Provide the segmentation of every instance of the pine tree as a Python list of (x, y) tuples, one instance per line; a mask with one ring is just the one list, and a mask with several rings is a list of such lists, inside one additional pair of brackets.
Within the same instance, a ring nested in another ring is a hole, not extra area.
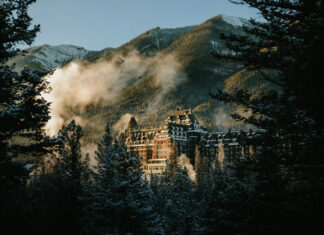
[(161, 177), (152, 177), (151, 186), (154, 193), (154, 208), (162, 218), (162, 223), (167, 234), (189, 234), (195, 231), (197, 227), (196, 224), (197, 219), (196, 214), (196, 204), (194, 198), (194, 188), (193, 183), (189, 177), (187, 169), (181, 169), (179, 162), (176, 144), (172, 145), (167, 169)]
[(108, 124), (102, 141), (98, 145), (98, 150), (96, 153), (97, 166), (94, 178), (95, 184), (92, 194), (94, 199), (88, 210), (94, 217), (88, 219), (93, 228), (88, 230), (94, 232), (93, 226), (97, 228), (96, 233), (100, 234), (105, 233), (110, 233), (124, 234), (128, 233), (141, 234), (164, 234), (159, 219), (156, 213), (152, 210), (152, 192), (142, 177), (141, 165), (138, 156), (133, 156), (126, 150), (126, 146), (119, 144), (117, 140), (112, 141), (110, 130)]
[(201, 202), (205, 200), (209, 190), (210, 190), (211, 177), (212, 169), (212, 165), (211, 159), (205, 156), (203, 156), (200, 162), (200, 166), (198, 170), (198, 172), (196, 172), (197, 179), (196, 182), (196, 197), (197, 201), (201, 203)]
[(200, 202), (199, 207), (200, 226), (203, 233), (201, 234), (250, 234), (251, 232), (248, 227), (252, 215), (251, 210), (253, 203), (252, 198), (254, 194), (253, 189), (254, 191), (253, 185), (250, 185), (246, 180), (249, 178), (239, 178), (234, 171), (228, 169), (222, 170), (218, 164), (212, 171), (211, 177), (209, 179), (209, 187), (204, 191), (205, 195)]
[[(320, 102), (324, 97), (324, 91), (321, 85), (322, 75), (321, 61), (323, 61), (324, 41), (323, 37), (324, 27), (323, 1), (293, 0), (242, 0), (234, 2), (246, 4), (259, 10), (265, 21), (258, 22), (252, 19), (249, 24), (244, 27), (245, 35), (226, 35), (222, 36), (231, 52), (226, 56), (213, 53), (218, 58), (231, 60), (243, 64), (246, 70), (256, 73), (266, 82), (272, 85), (272, 89), (255, 96), (249, 91), (242, 88), (229, 93), (221, 91), (211, 96), (227, 103), (231, 103), (243, 110), (244, 114), (237, 112), (232, 115), (234, 119), (264, 129), (253, 140), (257, 150), (253, 157), (252, 163), (254, 167), (252, 179), (255, 188), (251, 219), (255, 225), (253, 233), (260, 233), (293, 232), (292, 224), (296, 224), (295, 229), (301, 231), (313, 228), (317, 220), (310, 211), (320, 211), (323, 206), (323, 201), (321, 197), (323, 190), (322, 178), (320, 174), (315, 175), (314, 165), (324, 163), (322, 158), (324, 134), (324, 118)], [(298, 184), (304, 196), (296, 193), (291, 187)], [(309, 183), (298, 183), (307, 179)]]
[(56, 155), (54, 168), (54, 172), (56, 176), (57, 192), (60, 196), (58, 204), (62, 211), (62, 215), (61, 221), (66, 230), (75, 234), (79, 234), (81, 230), (82, 208), (82, 203), (81, 199), (83, 192), (82, 185), (87, 182), (89, 174), (89, 163), (88, 159), (83, 159), (81, 153), (81, 145), (80, 141), (83, 134), (81, 126), (77, 125), (73, 119), (67, 126), (63, 126), (58, 133), (58, 139), (60, 143), (56, 152)]
[(60, 143), (58, 147), (57, 153), (58, 155), (56, 159), (55, 170), (59, 172), (61, 176), (67, 179), (71, 179), (79, 186), (82, 182), (86, 181), (88, 173), (88, 164), (89, 164), (87, 159), (82, 159), (81, 150), (81, 143), (80, 141), (84, 134), (80, 125), (76, 124), (77, 123), (73, 120), (66, 126), (64, 125), (58, 133), (58, 139)]
[(217, 153), (217, 162), (222, 170), (224, 169), (224, 162), (225, 160), (224, 145), (222, 141), (220, 142), (219, 143)]
[(189, 234), (195, 231), (197, 218), (195, 213), (197, 208), (194, 198), (194, 190), (193, 183), (189, 177), (187, 169), (182, 169), (177, 165), (174, 169), (172, 174), (166, 174), (161, 178), (162, 182), (160, 185), (161, 189), (159, 198), (165, 198), (160, 202), (155, 203), (162, 203), (164, 202), (162, 211), (163, 223), (165, 230), (167, 234)]
[(195, 159), (194, 157), (195, 161), (195, 170), (198, 175), (199, 169), (200, 171), (201, 162), (201, 158), (199, 149), (198, 145), (196, 145), (195, 150)]
[(14, 72), (14, 66), (9, 67), (5, 64), (19, 52), (18, 45), (31, 45), (39, 29), (39, 24), (30, 28), (32, 20), (28, 15), (27, 11), (29, 6), (35, 0), (5, 0), (0, 2), (0, 196), (1, 200), (0, 205), (0, 218), (4, 232), (8, 227), (13, 234), (18, 230), (25, 230), (28, 226), (27, 194), (25, 190), (26, 182), (21, 181), (19, 177), (26, 177), (27, 173), (20, 162), (14, 161), (17, 156), (22, 155), (28, 155), (29, 158), (34, 157), (38, 157), (49, 151), (50, 142), (44, 132), (44, 127), (49, 118), (49, 103), (39, 95), (48, 91), (47, 83), (41, 77), (42, 74), (25, 70), (20, 73)]
[(167, 166), (167, 168), (166, 172), (169, 177), (172, 177), (174, 175), (179, 163), (178, 164), (178, 159), (179, 155), (177, 151), (177, 146), (174, 142), (171, 147), (171, 151), (169, 159)]
[(113, 204), (112, 200), (113, 196), (113, 191), (112, 186), (115, 182), (114, 181), (114, 174), (115, 174), (113, 157), (115, 156), (114, 151), (113, 140), (110, 129), (107, 123), (105, 134), (103, 138), (99, 144), (98, 142), (97, 149), (98, 149), (95, 153), (96, 164), (94, 167), (93, 176), (94, 182), (85, 185), (85, 203), (84, 212), (85, 216), (84, 220), (85, 226), (83, 233), (86, 234), (95, 234), (114, 233), (115, 230), (112, 217), (113, 215), (113, 209), (112, 211)]
[(30, 46), (39, 31), (40, 27), (39, 25), (34, 25), (32, 29), (29, 28), (33, 19), (28, 15), (27, 11), (29, 6), (37, 0), (4, 0), (1, 2), (0, 15), (0, 23), (1, 27), (0, 36), (0, 63), (4, 63), (10, 58), (16, 55), (20, 51), (17, 47), (18, 44), (24, 43)]
[(112, 159), (114, 153), (113, 152), (113, 137), (112, 139), (110, 128), (108, 123), (106, 126), (105, 134), (102, 140), (97, 146), (98, 150), (95, 153), (95, 159), (97, 164), (95, 167), (96, 171), (95, 176), (96, 183), (100, 184), (101, 185), (105, 185), (109, 182), (106, 181), (109, 180), (113, 179), (114, 174), (113, 169), (113, 165), (114, 163)]
[(151, 191), (143, 180), (142, 177), (141, 164), (137, 156), (133, 156), (126, 151), (126, 147), (115, 141), (114, 148), (114, 152), (117, 158), (115, 161), (115, 172), (113, 190), (114, 190), (113, 194), (114, 212), (113, 216), (115, 225), (120, 233), (151, 234), (160, 234), (163, 230), (161, 229), (159, 220), (152, 209), (151, 203)]
[(266, 83), (273, 84), (273, 89), (256, 97), (244, 89), (240, 89), (230, 93), (220, 91), (214, 97), (228, 103), (232, 103), (251, 113), (250, 115), (236, 113), (231, 116), (238, 120), (266, 130), (259, 140), (260, 144), (265, 143), (269, 148), (264, 148), (263, 152), (268, 151), (268, 156), (278, 156), (278, 160), (287, 161), (300, 164), (311, 161), (315, 162), (322, 161), (321, 154), (323, 150), (321, 143), (324, 137), (324, 118), (320, 102), (324, 97), (324, 92), (320, 84), (322, 75), (321, 62), (323, 58), (324, 45), (323, 32), (324, 23), (323, 10), (323, 1), (291, 0), (243, 0), (239, 3), (244, 3), (259, 10), (266, 22), (258, 22), (252, 19), (249, 25), (244, 27), (245, 35), (223, 35), (226, 44), (232, 53), (226, 56), (215, 54), (219, 58), (228, 59), (242, 63), (247, 70), (258, 73)]
[(38, 153), (43, 154), (47, 152), (48, 140), (44, 133), (44, 127), (49, 119), (49, 103), (40, 94), (49, 91), (47, 82), (42, 78), (40, 73), (24, 70), (20, 73), (15, 72), (13, 67), (8, 67), (5, 63), (20, 51), (16, 46), (24, 43), (30, 45), (33, 41), (39, 29), (39, 25), (35, 25), (32, 29), (29, 29), (32, 20), (27, 13), (28, 7), (36, 0), (30, 0), (26, 1), (20, 0), (6, 0), (1, 2), (0, 13), (0, 108), (0, 165), (19, 154), (25, 154), (30, 153), (33, 157)]

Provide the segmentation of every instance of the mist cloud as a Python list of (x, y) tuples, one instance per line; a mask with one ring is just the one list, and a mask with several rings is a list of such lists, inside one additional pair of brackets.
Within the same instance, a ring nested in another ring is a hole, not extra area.
[(179, 157), (179, 165), (180, 165), (182, 169), (187, 169), (189, 178), (193, 181), (197, 180), (196, 179), (196, 173), (193, 168), (192, 163), (191, 165), (190, 160), (185, 154), (181, 154)]
[(182, 70), (181, 64), (179, 62), (173, 54), (169, 54), (169, 55), (159, 59), (159, 62), (154, 71), (156, 75), (155, 79), (156, 85), (160, 87), (161, 89), (161, 93), (159, 94), (163, 95), (169, 91), (174, 89), (178, 85), (182, 83), (186, 78), (185, 74)]
[(92, 64), (85, 65), (79, 62), (72, 62), (65, 67), (55, 70), (54, 73), (46, 78), (49, 82), (52, 89), (51, 93), (43, 95), (51, 104), (51, 118), (46, 127), (49, 134), (53, 135), (57, 132), (61, 125), (75, 117), (75, 113), (82, 113), (87, 106), (92, 105), (96, 106), (112, 104), (117, 101), (121, 91), (144, 74), (146, 67), (149, 62), (149, 59), (143, 59), (135, 50), (126, 56), (116, 56), (110, 61), (102, 61)]
[[(148, 110), (159, 104), (162, 99), (167, 93), (185, 80), (186, 76), (181, 70), (181, 66), (174, 55), (160, 56), (156, 56), (154, 59), (141, 56), (137, 51), (133, 51), (125, 55), (115, 55), (110, 61), (102, 60), (95, 63), (89, 64), (78, 62), (72, 62), (66, 66), (58, 69), (46, 77), (49, 82), (52, 89), (51, 93), (43, 95), (51, 104), (51, 118), (46, 127), (48, 134), (55, 135), (62, 125), (76, 118), (78, 122), (82, 126), (90, 123), (82, 117), (82, 113), (84, 113), (86, 108), (90, 106), (97, 108), (112, 105), (116, 102), (121, 99), (120, 95), (122, 90), (139, 81), (146, 74), (150, 74), (154, 80), (155, 86), (159, 88), (158, 94), (150, 101)], [(119, 133), (121, 128), (125, 128), (126, 124), (122, 124), (126, 118), (114, 127)]]
[(133, 117), (135, 116), (129, 113), (127, 113), (123, 115), (112, 127), (112, 129), (115, 135), (117, 136), (121, 133), (125, 131), (128, 126), (129, 122), (132, 116)]
[(223, 128), (229, 128), (234, 126), (237, 125), (236, 121), (232, 118), (229, 111), (226, 111), (224, 107), (219, 107), (215, 109), (215, 113), (214, 118), (215, 126)]
[(160, 91), (156, 98), (151, 102), (148, 109), (152, 109), (152, 107), (157, 106), (165, 96), (167, 93), (173, 90), (187, 79), (186, 75), (182, 69), (182, 67), (180, 63), (177, 59), (175, 55), (171, 54), (168, 55), (163, 57), (161, 56), (158, 57), (158, 62), (153, 71), (155, 75), (154, 80), (156, 86), (160, 88)]

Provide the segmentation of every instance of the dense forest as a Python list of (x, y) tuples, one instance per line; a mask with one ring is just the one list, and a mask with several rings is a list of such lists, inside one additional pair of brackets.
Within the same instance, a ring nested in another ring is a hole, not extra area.
[[(32, 25), (32, 19), (28, 14), (28, 7), (37, 0), (5, 0), (0, 2), (0, 214), (1, 234), (233, 234), (311, 234), (321, 230), (324, 192), (324, 160), (324, 119), (322, 109), (324, 90), (321, 82), (324, 57), (324, 8), (322, 0), (233, 0), (233, 4), (246, 4), (259, 10), (265, 21), (250, 20), (249, 25), (243, 26), (244, 34), (222, 35), (222, 39), (230, 50), (226, 55), (211, 50), (216, 59), (236, 61), (244, 65), (247, 73), (257, 73), (261, 79), (273, 84), (273, 89), (267, 90), (256, 96), (250, 90), (238, 89), (227, 91), (210, 92), (210, 96), (214, 99), (239, 108), (237, 113), (232, 114), (233, 119), (264, 130), (249, 140), (257, 148), (252, 158), (241, 156), (234, 162), (228, 162), (221, 151), (216, 159), (207, 158), (197, 147), (194, 155), (196, 176), (195, 182), (189, 178), (187, 169), (180, 166), (177, 150), (173, 147), (167, 169), (162, 176), (151, 176), (149, 181), (144, 177), (138, 155), (128, 152), (126, 146), (113, 136), (110, 127), (106, 125), (105, 134), (97, 146), (95, 154), (96, 166), (90, 166), (89, 155), (83, 156), (80, 151), (84, 133), (81, 126), (73, 120), (68, 125), (63, 125), (57, 135), (50, 137), (45, 133), (45, 125), (50, 119), (50, 103), (41, 95), (52, 91), (44, 77), (45, 73), (25, 69), (20, 72), (15, 71), (14, 64), (9, 66), (6, 62), (20, 52), (19, 45), (31, 45), (40, 29), (40, 25)], [(26, 165), (26, 159), (39, 167), (39, 174), (31, 180)]]

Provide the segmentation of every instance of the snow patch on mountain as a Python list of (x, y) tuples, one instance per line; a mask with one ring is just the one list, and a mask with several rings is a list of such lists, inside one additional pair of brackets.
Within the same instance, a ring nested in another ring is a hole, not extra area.
[(28, 68), (32, 70), (45, 71), (43, 72), (51, 71), (56, 68), (61, 67), (71, 61), (76, 60), (81, 60), (89, 57), (99, 52), (95, 51), (88, 51), (82, 47), (71, 45), (65, 45), (53, 46), (46, 44), (39, 46), (35, 46), (28, 48), (24, 49), (24, 53), (20, 53), (15, 57), (9, 61), (8, 61), (7, 65), (15, 65), (15, 70), (19, 72), (25, 68)]
[(51, 70), (57, 67), (60, 67), (66, 63), (72, 60), (80, 60), (88, 56), (91, 52), (81, 47), (70, 45), (63, 45), (55, 46), (45, 45), (41, 45), (43, 46), (33, 47), (28, 49), (28, 52), (31, 53), (33, 58), (31, 60), (36, 63), (40, 64), (43, 68), (47, 70)]
[(249, 21), (243, 18), (237, 17), (236, 17), (225, 15), (221, 15), (222, 20), (229, 24), (230, 24), (236, 27), (242, 27), (242, 26), (247, 24), (248, 22)]

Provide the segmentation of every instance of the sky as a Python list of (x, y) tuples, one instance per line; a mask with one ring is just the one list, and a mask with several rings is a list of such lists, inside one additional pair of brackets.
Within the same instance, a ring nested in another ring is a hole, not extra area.
[(237, 16), (245, 18), (261, 18), (255, 9), (231, 3), (227, 0), (39, 0), (29, 7), (29, 14), (33, 19), (33, 24), (41, 24), (41, 31), (38, 35), (33, 45), (37, 45), (48, 44), (53, 45), (70, 44), (84, 47), (89, 50), (99, 50), (109, 47), (117, 47), (129, 41), (140, 34), (150, 29), (158, 26), (162, 28), (172, 28), (199, 24), (218, 14), (223, 14), (231, 16)]

